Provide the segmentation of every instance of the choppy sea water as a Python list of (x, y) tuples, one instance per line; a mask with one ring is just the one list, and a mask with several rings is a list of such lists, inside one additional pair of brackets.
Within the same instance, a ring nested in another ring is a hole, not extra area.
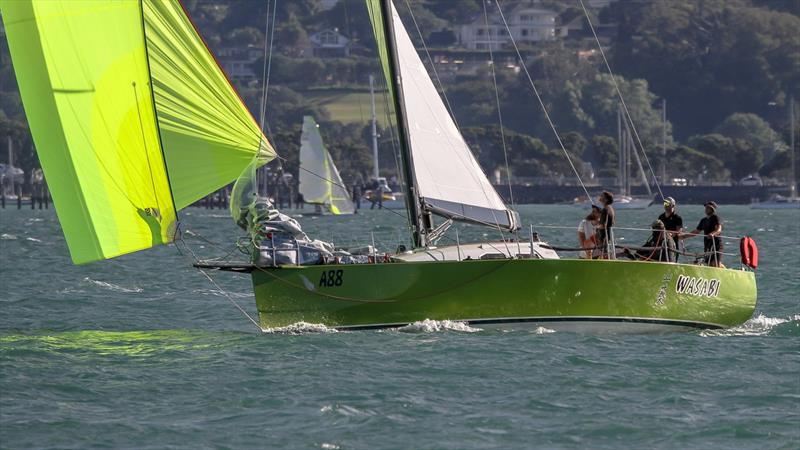
[[(759, 302), (754, 318), (736, 329), (651, 335), (565, 333), (547, 329), (486, 331), (455, 322), (424, 321), (392, 331), (337, 332), (308, 324), (261, 334), (227, 301), (226, 294), (255, 316), (250, 279), (236, 274), (211, 274), (223, 292), (190, 267), (190, 259), (173, 245), (86, 266), (72, 266), (54, 211), (0, 210), (0, 448), (311, 448), (336, 449), (411, 448), (716, 448), (795, 449), (800, 447), (800, 218), (798, 211), (757, 211), (733, 206), (721, 208), (726, 235), (752, 234), (760, 245)], [(387, 251), (403, 240), (402, 218), (386, 211), (365, 211), (350, 218), (302, 217), (301, 224), (312, 235), (342, 243), (375, 243)], [(185, 233), (186, 242), (201, 258), (231, 253), (237, 232), (224, 210), (189, 209), (182, 214), (186, 228), (207, 240)], [(524, 206), (519, 209), (526, 224), (532, 223), (545, 241), (574, 246), (574, 229), (584, 212), (571, 206)], [(618, 211), (620, 226), (645, 227), (660, 212), (653, 208), (645, 211)], [(459, 239), (495, 238), (492, 232), (462, 226)], [(700, 219), (701, 207), (685, 206), (680, 209), (689, 227)], [(642, 234), (626, 237), (634, 245), (646, 237)], [(546, 225), (568, 225), (570, 230), (548, 229)]]

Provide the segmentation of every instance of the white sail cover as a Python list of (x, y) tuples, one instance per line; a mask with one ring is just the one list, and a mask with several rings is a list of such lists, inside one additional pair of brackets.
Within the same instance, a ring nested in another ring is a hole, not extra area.
[(392, 3), (393, 23), (406, 116), (414, 171), (419, 195), (429, 210), (443, 216), (514, 229), (518, 227), (515, 213), (507, 209), (505, 203), (490, 183), (452, 119), (411, 41), (396, 9)]
[(334, 214), (353, 214), (355, 209), (353, 204), (330, 154), (325, 148), (317, 124), (311, 116), (304, 116), (301, 138), (299, 182), (299, 191), (303, 196), (306, 203), (323, 205)]

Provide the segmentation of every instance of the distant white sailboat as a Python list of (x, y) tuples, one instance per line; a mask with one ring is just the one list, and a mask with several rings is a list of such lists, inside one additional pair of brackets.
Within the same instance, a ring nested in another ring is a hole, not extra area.
[(304, 116), (301, 139), (300, 158), (299, 191), (302, 195), (305, 203), (319, 205), (324, 211), (336, 215), (354, 214), (355, 210), (354, 205), (330, 154), (325, 147), (319, 132), (319, 126), (311, 116)]
[[(614, 196), (614, 208), (619, 210), (628, 209), (646, 209), (653, 203), (654, 197), (650, 187), (643, 167), (634, 143), (630, 127), (622, 111), (620, 106), (617, 113), (618, 123), (618, 138), (619, 160), (618, 166), (619, 180), (619, 191)], [(631, 176), (630, 171), (631, 155), (633, 155), (642, 178), (642, 183), (645, 187), (647, 191), (647, 195), (643, 196), (637, 196), (631, 195)], [(593, 204), (593, 199), (587, 199), (583, 198), (576, 201), (575, 204), (581, 206), (587, 206)]]

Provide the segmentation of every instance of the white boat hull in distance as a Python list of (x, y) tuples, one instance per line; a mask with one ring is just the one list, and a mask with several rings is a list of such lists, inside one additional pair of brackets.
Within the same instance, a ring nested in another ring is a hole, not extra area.
[[(653, 199), (649, 197), (639, 197), (619, 196), (615, 196), (613, 207), (618, 210), (646, 209), (653, 203)], [(587, 208), (592, 204), (584, 199), (574, 202), (573, 205)]]
[(763, 210), (786, 209), (800, 209), (800, 197), (785, 197), (779, 196), (768, 201), (751, 203), (751, 209)]

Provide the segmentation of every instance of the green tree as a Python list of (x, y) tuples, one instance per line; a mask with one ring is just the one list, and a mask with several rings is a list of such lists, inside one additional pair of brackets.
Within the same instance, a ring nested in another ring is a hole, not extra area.
[(679, 175), (684, 178), (691, 179), (698, 179), (702, 181), (727, 181), (730, 176), (722, 161), (715, 157), (699, 151), (687, 146), (681, 145), (676, 147), (668, 149), (667, 156), (669, 163), (670, 172), (674, 175)]
[(449, 1), (428, 2), (428, 6), (433, 13), (440, 18), (452, 24), (464, 24), (469, 23), (478, 16), (484, 14), (479, 1), (473, 0), (447, 0)]
[(757, 173), (763, 163), (763, 154), (749, 142), (742, 139), (734, 139), (726, 137), (720, 134), (707, 134), (692, 137), (689, 142), (692, 147), (701, 152), (722, 161), (725, 167), (730, 173), (732, 177), (736, 180), (748, 175)]
[(800, 85), (800, 17), (787, 13), (752, 7), (747, 0), (636, 1), (614, 2), (608, 9), (604, 20), (618, 24), (618, 31), (613, 48), (612, 66), (629, 78), (646, 78), (660, 95), (668, 99), (675, 119), (684, 136), (708, 130), (725, 117), (737, 111), (764, 112), (770, 102), (792, 89), (797, 93)]
[(612, 177), (617, 175), (618, 169), (618, 151), (616, 139), (609, 136), (601, 135), (596, 135), (591, 140), (589, 144), (588, 159), (595, 167), (597, 176), (602, 177)]
[(572, 155), (582, 158), (585, 150), (588, 144), (587, 140), (579, 132), (571, 131), (561, 135), (561, 140), (566, 150)]
[(241, 27), (233, 30), (226, 35), (226, 45), (231, 46), (239, 47), (258, 46), (262, 46), (264, 41), (263, 32), (253, 27)]
[(733, 139), (741, 139), (746, 141), (763, 154), (763, 159), (770, 159), (776, 150), (780, 150), (786, 147), (778, 133), (773, 130), (766, 121), (754, 114), (744, 113), (735, 113), (728, 117), (719, 125), (714, 130), (714, 132)]

